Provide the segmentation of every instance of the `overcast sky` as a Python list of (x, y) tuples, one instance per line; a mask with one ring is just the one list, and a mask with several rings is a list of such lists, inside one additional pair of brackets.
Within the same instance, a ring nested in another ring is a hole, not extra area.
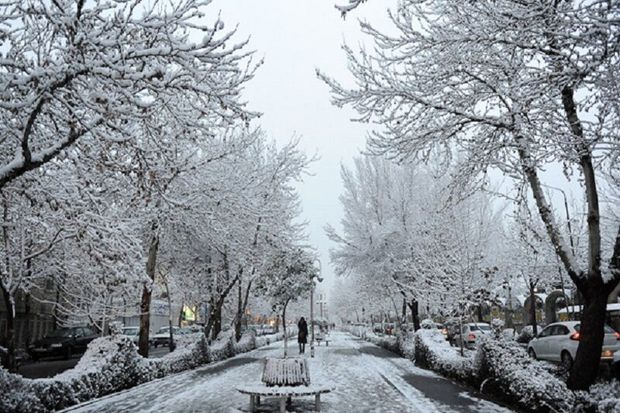
[(238, 39), (250, 38), (250, 46), (265, 62), (244, 93), (252, 109), (264, 113), (258, 123), (273, 138), (280, 142), (286, 142), (296, 135), (300, 138), (302, 148), (309, 154), (318, 154), (321, 158), (312, 165), (313, 176), (307, 176), (298, 188), (302, 199), (303, 218), (309, 222), (310, 243), (318, 249), (321, 258), (323, 274), (327, 282), (333, 277), (328, 254), (330, 243), (322, 228), (328, 223), (338, 226), (342, 214), (342, 209), (338, 198), (343, 189), (339, 173), (341, 161), (350, 164), (352, 159), (365, 145), (367, 126), (349, 121), (355, 114), (349, 109), (340, 109), (331, 105), (328, 88), (315, 75), (316, 67), (339, 80), (353, 79), (347, 70), (345, 55), (341, 48), (344, 41), (355, 47), (365, 41), (360, 32), (358, 19), (363, 18), (377, 23), (379, 27), (388, 27), (387, 7), (396, 4), (396, 0), (383, 0), (369, 3), (343, 20), (334, 6), (334, 0), (216, 0), (208, 7), (211, 13), (221, 12), (221, 18), (229, 30), (238, 24)]
[[(351, 161), (365, 145), (369, 125), (350, 122), (356, 114), (349, 108), (340, 109), (331, 105), (328, 88), (315, 75), (316, 68), (345, 83), (352, 81), (341, 45), (345, 42), (355, 49), (362, 45), (372, 47), (367, 37), (362, 35), (359, 25), (359, 19), (369, 20), (375, 27), (389, 32), (392, 28), (387, 16), (387, 9), (396, 6), (396, 0), (380, 0), (367, 2), (343, 20), (334, 6), (335, 1), (344, 3), (348, 0), (214, 0), (209, 7), (211, 20), (219, 11), (227, 29), (232, 29), (238, 24), (238, 40), (250, 38), (250, 48), (256, 51), (256, 58), (264, 58), (264, 64), (246, 88), (245, 94), (251, 109), (264, 113), (258, 123), (274, 139), (284, 144), (294, 136), (300, 137), (302, 148), (309, 154), (317, 154), (321, 158), (311, 166), (313, 176), (309, 176), (297, 187), (302, 199), (303, 219), (307, 220), (310, 243), (318, 249), (327, 286), (334, 277), (329, 261), (329, 250), (332, 246), (323, 229), (328, 222), (338, 228), (343, 211), (338, 198), (341, 193), (340, 164), (351, 165)], [(567, 183), (559, 165), (551, 165), (541, 175), (548, 184), (562, 187), (567, 190), (570, 199), (573, 192), (580, 199), (577, 182)], [(560, 192), (550, 191), (551, 196), (560, 213), (564, 214)], [(511, 188), (512, 184), (504, 184), (504, 190)], [(497, 174), (497, 180), (503, 179)]]

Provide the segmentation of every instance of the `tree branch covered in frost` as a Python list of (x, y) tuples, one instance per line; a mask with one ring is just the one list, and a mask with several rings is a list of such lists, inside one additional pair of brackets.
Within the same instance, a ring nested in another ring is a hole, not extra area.
[[(457, 151), (466, 155), (460, 166), (462, 179), (483, 174), (490, 168), (496, 168), (511, 176), (518, 176), (529, 182), (551, 238), (565, 267), (576, 283), (587, 272), (575, 262), (552, 214), (551, 207), (541, 187), (538, 172), (548, 162), (578, 165), (587, 178), (584, 182), (588, 195), (596, 192), (594, 177), (590, 177), (594, 159), (608, 157), (619, 142), (617, 100), (610, 93), (614, 74), (605, 68), (616, 65), (620, 51), (618, 33), (614, 26), (620, 12), (618, 5), (601, 2), (565, 2), (555, 6), (551, 4), (524, 4), (516, 1), (459, 3), (435, 0), (430, 2), (402, 1), (390, 15), (397, 34), (386, 36), (367, 23), (362, 23), (362, 31), (374, 39), (375, 45), (372, 52), (344, 47), (357, 87), (347, 88), (324, 74), (318, 74), (333, 90), (333, 103), (339, 106), (350, 105), (359, 112), (359, 121), (372, 121), (384, 126), (370, 138), (370, 150), (397, 158), (424, 161), (441, 156), (449, 158)], [(590, 269), (600, 268), (600, 243), (595, 225), (590, 236), (592, 247)], [(592, 224), (596, 224), (599, 212), (596, 197), (588, 196)]]
[(347, 14), (358, 7), (367, 0), (349, 0), (349, 3), (344, 5), (335, 5), (336, 9), (338, 9), (341, 13), (342, 17), (345, 18)]
[[(4, 3), (0, 8), (0, 26), (4, 27), (3, 38), (4, 47), (0, 59), (0, 85), (3, 92), (0, 104), (0, 135), (2, 142), (0, 153), (0, 188), (26, 173), (49, 162), (66, 149), (80, 143), (84, 149), (135, 139), (130, 123), (163, 110), (170, 110), (179, 121), (198, 128), (206, 120), (228, 124), (249, 119), (255, 115), (247, 111), (239, 95), (242, 85), (253, 76), (256, 65), (252, 64), (250, 54), (244, 51), (245, 42), (231, 43), (234, 31), (224, 32), (222, 22), (218, 20), (212, 27), (197, 23), (196, 18), (204, 15), (204, 7), (208, 2), (185, 0), (173, 6), (157, 1), (146, 4), (138, 0), (81, 2), (64, 0), (49, 4), (32, 1)], [(169, 105), (171, 99), (183, 102), (198, 112), (198, 118), (194, 113)], [(189, 33), (202, 35), (200, 42), (189, 42)]]
[(495, 267), (493, 254), (489, 253), (492, 238), (500, 234), (497, 214), (492, 212), (489, 198), (480, 194), (458, 201), (449, 201), (453, 193), (446, 191), (447, 180), (434, 177), (430, 168), (425, 169), (411, 164), (398, 165), (382, 157), (369, 156), (356, 159), (354, 170), (343, 168), (342, 173), (345, 191), (341, 198), (344, 209), (341, 234), (331, 227), (326, 228), (328, 236), (337, 246), (329, 252), (338, 275), (353, 275), (358, 282), (352, 287), (362, 292), (366, 287), (380, 296), (366, 302), (386, 300), (385, 290), (401, 295), (408, 301), (413, 299), (429, 305), (433, 311), (447, 315), (454, 312), (462, 312), (474, 302), (477, 290), (493, 287), (492, 280), (484, 275), (492, 273), (484, 269)]

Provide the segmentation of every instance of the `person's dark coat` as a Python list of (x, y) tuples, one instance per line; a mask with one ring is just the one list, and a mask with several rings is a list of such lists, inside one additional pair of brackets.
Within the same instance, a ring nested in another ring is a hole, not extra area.
[(308, 329), (307, 323), (306, 323), (305, 319), (302, 318), (298, 323), (298, 343), (303, 343), (303, 344), (307, 343)]

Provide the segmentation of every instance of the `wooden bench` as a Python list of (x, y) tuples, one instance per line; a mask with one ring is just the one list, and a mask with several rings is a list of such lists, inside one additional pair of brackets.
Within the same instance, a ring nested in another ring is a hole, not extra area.
[(286, 402), (292, 397), (310, 396), (315, 395), (315, 411), (320, 412), (321, 406), (320, 394), (332, 392), (333, 388), (329, 386), (317, 386), (313, 385), (305, 386), (277, 386), (256, 385), (252, 386), (244, 386), (236, 388), (239, 392), (250, 396), (250, 411), (255, 412), (257, 407), (260, 406), (260, 397), (274, 397), (279, 399), (279, 409), (281, 413), (286, 412)]
[(239, 393), (250, 395), (250, 411), (254, 412), (256, 407), (260, 405), (260, 397), (275, 397), (279, 399), (280, 411), (282, 413), (286, 412), (286, 404), (293, 397), (315, 395), (315, 411), (320, 411), (320, 395), (332, 391), (331, 386), (319, 386), (311, 385), (307, 361), (305, 358), (285, 358), (283, 359), (266, 359), (261, 380), (263, 384), (237, 387)]

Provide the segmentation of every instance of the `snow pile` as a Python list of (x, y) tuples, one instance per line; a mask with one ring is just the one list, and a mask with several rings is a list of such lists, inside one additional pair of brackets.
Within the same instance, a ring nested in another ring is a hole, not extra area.
[(461, 356), (457, 348), (451, 347), (439, 330), (435, 329), (420, 329), (415, 334), (415, 360), (416, 364), (437, 372), (445, 376), (463, 381), (470, 384), (475, 383), (476, 375), (474, 368), (474, 359), (471, 357), (465, 357)]
[(578, 392), (577, 397), (577, 404), (574, 410), (575, 413), (587, 413), (591, 412), (610, 413), (615, 413), (620, 412), (620, 382), (613, 380), (610, 382), (596, 384), (591, 387), (589, 392)]
[(524, 349), (515, 342), (501, 339), (494, 340), (488, 339), (479, 344), (476, 356), (476, 365), (477, 376), (484, 379), (480, 385), (481, 391), (500, 397), (529, 411), (544, 412), (572, 412), (575, 400), (573, 393), (569, 390), (564, 382), (549, 372), (542, 363), (536, 361), (529, 357)]

